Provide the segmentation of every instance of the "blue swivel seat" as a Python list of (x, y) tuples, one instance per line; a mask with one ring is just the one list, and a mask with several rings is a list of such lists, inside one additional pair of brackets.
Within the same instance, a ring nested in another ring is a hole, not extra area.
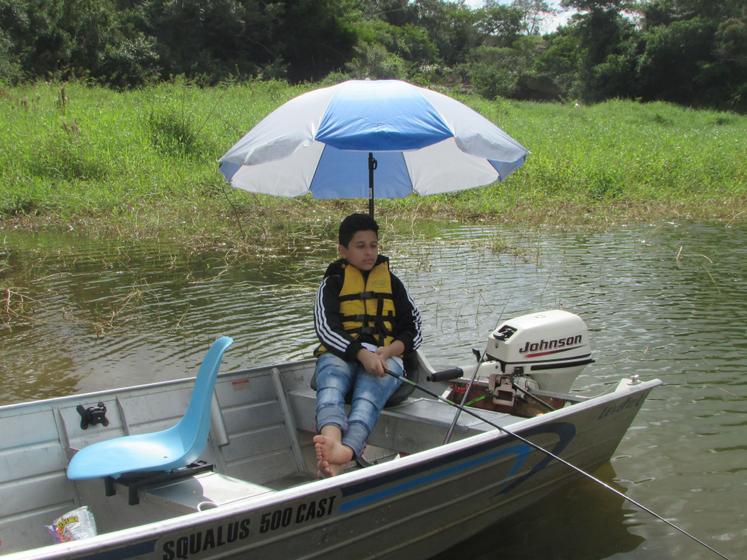
[(200, 367), (188, 407), (183, 417), (172, 427), (162, 431), (118, 437), (92, 444), (78, 451), (72, 458), (67, 469), (67, 477), (71, 480), (81, 480), (103, 478), (107, 481), (107, 495), (114, 494), (114, 481), (129, 478), (137, 481), (134, 497), (131, 486), (130, 503), (137, 503), (137, 485), (143, 485), (141, 481), (149, 479), (148, 473), (171, 473), (184, 469), (195, 462), (204, 451), (210, 428), (212, 396), (222, 356), (234, 340), (224, 336), (215, 341), (211, 346)]

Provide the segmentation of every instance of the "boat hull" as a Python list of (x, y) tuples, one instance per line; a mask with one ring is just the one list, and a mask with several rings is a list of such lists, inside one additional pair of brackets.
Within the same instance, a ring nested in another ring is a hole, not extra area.
[[(608, 461), (651, 390), (659, 384), (658, 380), (643, 383), (624, 380), (614, 391), (534, 418), (520, 419), (502, 416), (502, 431), (474, 419), (470, 434), (459, 440), (335, 477), (301, 484), (279, 491), (269, 490), (204, 510), (113, 531), (85, 540), (32, 549), (8, 555), (8, 560), (33, 559), (150, 559), (277, 558), (290, 559), (313, 558), (428, 558), (515, 512), (529, 506), (580, 474), (540, 450), (545, 448), (587, 472)], [(314, 424), (308, 412), (314, 397), (302, 388), (306, 380), (303, 368), (289, 368), (283, 380), (289, 408), (302, 434)], [(421, 420), (409, 418), (407, 405), (385, 412), (373, 440), (406, 440), (403, 425)], [(95, 481), (76, 486), (81, 502), (101, 500), (103, 482)], [(128, 508), (123, 495), (106, 499), (109, 508)], [(24, 407), (0, 407), (0, 421), (22, 411)], [(426, 400), (419, 405), (433, 408), (441, 403)], [(138, 506), (130, 506), (131, 516), (138, 517)], [(511, 435), (517, 433), (535, 445), (528, 444)], [(5, 529), (0, 518), (0, 539)], [(498, 419), (480, 410), (477, 414)], [(32, 403), (37, 410), (44, 405)]]

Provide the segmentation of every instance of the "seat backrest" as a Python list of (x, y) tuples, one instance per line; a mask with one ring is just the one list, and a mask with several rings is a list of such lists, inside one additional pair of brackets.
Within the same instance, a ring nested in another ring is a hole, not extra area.
[(179, 434), (186, 453), (184, 464), (192, 463), (200, 456), (206, 445), (210, 428), (212, 396), (221, 360), (224, 352), (233, 342), (232, 338), (224, 336), (213, 342), (198, 371), (189, 405), (183, 417), (174, 428)]
[[(420, 363), (418, 357), (418, 350), (403, 355), (404, 377), (416, 384), (420, 381)], [(390, 397), (384, 407), (395, 406), (405, 401), (415, 389), (414, 385), (403, 382)]]

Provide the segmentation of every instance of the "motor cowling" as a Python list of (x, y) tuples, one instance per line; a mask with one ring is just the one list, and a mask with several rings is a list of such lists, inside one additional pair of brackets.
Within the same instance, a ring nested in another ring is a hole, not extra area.
[(568, 392), (576, 378), (587, 364), (592, 363), (589, 335), (587, 326), (579, 316), (563, 310), (550, 310), (512, 318), (500, 324), (491, 334), (488, 339), (485, 360), (494, 360), (500, 363), (502, 372), (507, 375), (526, 376), (536, 381), (542, 391)]

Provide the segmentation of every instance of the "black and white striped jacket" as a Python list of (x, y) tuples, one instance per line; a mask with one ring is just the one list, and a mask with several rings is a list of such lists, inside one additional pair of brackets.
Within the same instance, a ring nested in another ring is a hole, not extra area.
[[(355, 339), (343, 329), (339, 311), (339, 301), (338, 297), (343, 285), (344, 271), (341, 265), (344, 261), (340, 259), (330, 264), (317, 292), (314, 321), (316, 332), (321, 343), (326, 349), (339, 357), (349, 361), (355, 360), (357, 352), (361, 349), (363, 342), (375, 343), (374, 338), (363, 335)], [(400, 279), (391, 272), (392, 292), (396, 316), (393, 333), (394, 338), (403, 342), (406, 353), (418, 348), (422, 342), (421, 317), (417, 308)], [(380, 255), (376, 264), (388, 258)]]

